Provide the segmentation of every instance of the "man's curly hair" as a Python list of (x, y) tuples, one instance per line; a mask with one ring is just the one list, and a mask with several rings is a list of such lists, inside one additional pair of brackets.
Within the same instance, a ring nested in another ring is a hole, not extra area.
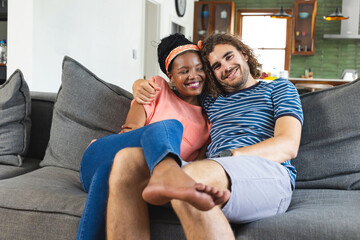
[(208, 79), (206, 86), (206, 91), (212, 95), (213, 97), (217, 97), (224, 92), (223, 88), (217, 80), (211, 68), (210, 63), (208, 59), (211, 52), (213, 52), (215, 46), (219, 44), (228, 44), (234, 46), (237, 50), (243, 54), (248, 56), (248, 63), (250, 71), (252, 77), (256, 79), (256, 78), (260, 77), (260, 70), (259, 70), (261, 66), (255, 56), (252, 49), (243, 43), (238, 36), (226, 33), (224, 34), (213, 34), (209, 36), (202, 42), (201, 55), (204, 64), (204, 68), (207, 75)]

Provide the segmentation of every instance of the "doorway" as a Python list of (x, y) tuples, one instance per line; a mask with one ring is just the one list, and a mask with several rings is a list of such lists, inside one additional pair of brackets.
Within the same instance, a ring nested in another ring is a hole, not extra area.
[(8, 7), (7, 0), (1, 0), (0, 3), (0, 85), (4, 83), (6, 81), (7, 77), (7, 70), (6, 66), (7, 60), (7, 46), (6, 48), (7, 42), (7, 19)]
[(160, 9), (160, 5), (150, 0), (146, 0), (145, 13), (145, 29), (144, 52), (144, 79), (154, 76), (159, 74), (159, 68), (157, 60), (157, 46), (159, 43), (159, 29)]

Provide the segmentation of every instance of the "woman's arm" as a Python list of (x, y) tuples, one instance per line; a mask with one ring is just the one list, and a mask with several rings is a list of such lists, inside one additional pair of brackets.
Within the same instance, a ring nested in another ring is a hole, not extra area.
[(127, 116), (125, 124), (122, 127), (122, 131), (121, 129), (120, 133), (123, 133), (131, 131), (141, 127), (145, 126), (146, 120), (146, 113), (144, 108), (143, 105), (140, 104), (135, 101), (134, 101), (131, 106)]
[(161, 89), (158, 84), (150, 80), (139, 79), (134, 82), (134, 83), (132, 87), (133, 93), (134, 98), (137, 103), (144, 104), (148, 104), (155, 99), (156, 95), (156, 91), (160, 91)]
[(258, 156), (280, 163), (295, 158), (297, 154), (299, 148), (301, 135), (301, 131), (302, 127), (300, 122), (297, 118), (290, 116), (285, 116), (278, 118), (275, 124), (274, 137), (268, 139), (259, 143), (249, 146), (231, 150), (234, 156), (245, 155), (254, 155)]

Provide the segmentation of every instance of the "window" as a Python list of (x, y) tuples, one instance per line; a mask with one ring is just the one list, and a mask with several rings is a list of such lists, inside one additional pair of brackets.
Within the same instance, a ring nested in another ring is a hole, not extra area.
[[(259, 10), (239, 9), (237, 12), (237, 34), (240, 36), (244, 43), (251, 47), (254, 51), (259, 61), (262, 65), (262, 72), (272, 72), (274, 68), (278, 72), (282, 70), (289, 70), (290, 62), (290, 53), (291, 45), (290, 47), (291, 25), (291, 19), (273, 19), (269, 15), (279, 10), (265, 10), (263, 9)], [(291, 12), (287, 11), (285, 12), (289, 13)]]

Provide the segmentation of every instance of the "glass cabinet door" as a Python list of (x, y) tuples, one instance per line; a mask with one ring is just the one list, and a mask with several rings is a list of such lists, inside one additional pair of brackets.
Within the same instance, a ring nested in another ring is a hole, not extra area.
[(292, 54), (297, 55), (314, 55), (314, 34), (315, 28), (316, 6), (316, 0), (311, 1), (295, 1), (294, 22), (293, 44), (292, 49)]
[(202, 40), (212, 32), (211, 26), (210, 23), (210, 13), (211, 9), (210, 8), (210, 4), (199, 4), (197, 8), (196, 9), (195, 16), (196, 24), (194, 27), (194, 37), (195, 41)]
[(195, 42), (202, 40), (206, 37), (213, 33), (224, 33), (228, 32), (233, 33), (234, 23), (234, 2), (195, 2), (194, 30), (193, 37)]
[(231, 17), (231, 6), (227, 4), (218, 4), (216, 5), (215, 6), (215, 17), (214, 32), (217, 33), (225, 33), (229, 32), (229, 26), (232, 24), (230, 23)]

